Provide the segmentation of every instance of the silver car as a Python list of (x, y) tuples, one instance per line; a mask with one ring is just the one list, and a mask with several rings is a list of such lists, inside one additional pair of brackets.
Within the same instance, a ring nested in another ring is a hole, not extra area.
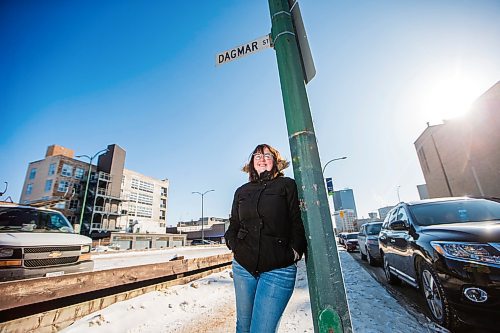
[(60, 212), (53, 210), (10, 204), (0, 203), (0, 281), (6, 281), (26, 278), (55, 276), (72, 273), (92, 271), (94, 263), (91, 259), (90, 254), (92, 240), (88, 237), (74, 233), (72, 226)]
[(379, 250), (378, 241), (378, 236), (380, 232), (383, 222), (371, 222), (364, 224), (360, 227), (360, 231), (358, 235), (358, 244), (362, 260), (368, 260), (368, 263), (372, 266), (377, 266), (381, 262), (381, 258)]

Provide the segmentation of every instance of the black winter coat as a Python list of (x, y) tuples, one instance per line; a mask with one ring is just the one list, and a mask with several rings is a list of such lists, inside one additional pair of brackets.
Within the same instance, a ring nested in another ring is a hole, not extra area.
[(233, 251), (235, 260), (253, 275), (279, 268), (286, 267), (295, 262), (294, 249), (301, 257), (307, 249), (307, 243), (304, 228), (301, 217), (296, 184), (293, 179), (286, 177), (278, 177), (270, 180), (262, 179), (256, 182), (250, 182), (238, 188), (235, 193), (231, 212), (230, 225), (225, 235), (227, 247)]

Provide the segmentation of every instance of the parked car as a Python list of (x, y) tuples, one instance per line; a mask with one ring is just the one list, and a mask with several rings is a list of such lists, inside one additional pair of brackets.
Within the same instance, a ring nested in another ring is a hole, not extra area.
[(217, 242), (205, 239), (204, 240), (200, 239), (194, 239), (193, 241), (192, 239), (191, 245), (214, 245), (219, 243)]
[(92, 240), (88, 237), (74, 233), (72, 226), (60, 212), (54, 210), (31, 207), (8, 203), (0, 203), (0, 281), (4, 281), (35, 277), (56, 276), (71, 273), (92, 271), (94, 264), (90, 257), (90, 253)]
[(371, 266), (377, 266), (380, 262), (381, 259), (378, 242), (378, 236), (380, 232), (382, 226), (382, 222), (371, 222), (364, 224), (360, 227), (360, 231), (358, 235), (358, 245), (362, 260), (367, 260)]
[(466, 198), (444, 198), (405, 203), (400, 203), (388, 213), (379, 236), (379, 246), (383, 262), (386, 279), (390, 284), (398, 283), (402, 280), (414, 287), (421, 289), (433, 319), (439, 324), (448, 328), (452, 328), (463, 323), (489, 329), (498, 329), (500, 323), (500, 203), (493, 200)]
[(344, 238), (346, 234), (345, 232), (340, 232), (338, 235), (338, 243), (342, 245), (344, 244)]
[(347, 233), (345, 236), (344, 243), (345, 249), (346, 247), (347, 252), (351, 252), (355, 251), (358, 245), (358, 238), (357, 240), (358, 233)]

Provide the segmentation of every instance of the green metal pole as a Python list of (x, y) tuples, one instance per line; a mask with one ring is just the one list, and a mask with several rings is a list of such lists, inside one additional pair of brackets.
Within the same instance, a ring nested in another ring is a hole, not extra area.
[(277, 60), (293, 165), (294, 174), (298, 187), (302, 215), (308, 239), (307, 273), (314, 327), (315, 332), (327, 333), (340, 332), (352, 332), (351, 322), (343, 279), (331, 220), (318, 150), (301, 65), (301, 61), (292, 23), (289, 5), (287, 0), (269, 0), (272, 28), (271, 33)]
[(79, 224), (80, 222), (80, 228), (79, 233), (81, 234), (83, 219), (84, 212), (85, 208), (87, 195), (90, 177), (91, 174), (92, 158), (89, 157), (89, 167), (84, 194), (82, 206), (81, 210), (80, 219)]
[[(89, 159), (89, 168), (86, 183), (83, 200), (82, 207), (80, 215), (80, 228), (79, 233), (81, 234), (83, 219), (84, 212), (86, 201), (87, 196), (90, 177), (91, 173), (92, 166), (92, 162), (99, 154), (110, 151), (107, 148), (102, 150), (101, 150), (95, 154), (91, 157), (87, 155), (81, 155), (75, 156), (78, 158), (85, 157)], [(89, 230), (90, 232), (91, 227), (91, 225)]]

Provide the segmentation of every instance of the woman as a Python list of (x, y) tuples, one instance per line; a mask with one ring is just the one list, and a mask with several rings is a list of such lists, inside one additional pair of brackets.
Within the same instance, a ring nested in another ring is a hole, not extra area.
[(296, 183), (293, 179), (284, 177), (282, 170), (289, 166), (289, 162), (283, 159), (277, 150), (266, 144), (261, 144), (254, 149), (249, 162), (242, 170), (249, 174), (249, 182), (238, 188), (235, 193), (232, 208), (229, 227), (225, 235), (227, 246), (234, 252), (233, 269), (237, 315), (236, 332), (266, 333), (276, 331), (281, 317), (294, 289), (297, 268), (295, 264), (306, 250), (307, 244), (299, 207)]

